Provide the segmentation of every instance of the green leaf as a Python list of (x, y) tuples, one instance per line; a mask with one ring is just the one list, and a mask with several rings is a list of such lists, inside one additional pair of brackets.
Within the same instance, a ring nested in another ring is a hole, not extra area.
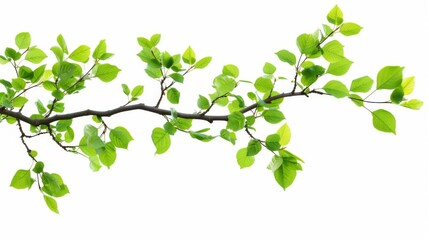
[(92, 155), (94, 156), (89, 156), (90, 165), (91, 171), (92, 169), (95, 173), (97, 171), (102, 167), (100, 162), (99, 157), (98, 155)]
[(45, 172), (44, 171), (41, 178), (43, 183), (42, 191), (51, 196), (56, 197), (61, 197), (70, 192), (68, 188), (67, 185), (64, 184), (62, 179), (60, 175), (53, 173), (52, 174)]
[(401, 84), (402, 87), (404, 92), (404, 95), (408, 95), (412, 93), (414, 89), (415, 82), (414, 80), (414, 76), (410, 77), (404, 78)]
[(43, 114), (47, 112), (47, 110), (43, 104), (40, 100), (37, 100), (36, 102), (36, 106), (38, 110), (39, 114)]
[(168, 52), (164, 52), (161, 54), (161, 58), (162, 62), (161, 60), (163, 66), (168, 69), (172, 67), (174, 63), (174, 60)]
[(21, 66), (19, 69), (18, 73), (19, 77), (29, 80), (30, 80), (34, 77), (34, 73), (29, 67), (25, 66)]
[(44, 199), (45, 202), (49, 209), (53, 212), (59, 214), (58, 206), (56, 200), (53, 198), (46, 195), (43, 195)]
[(11, 48), (7, 48), (6, 47), (5, 52), (6, 57), (10, 58), (16, 61), (19, 60), (22, 55), (23, 54), (21, 54), (15, 50)]
[(265, 110), (262, 115), (267, 122), (272, 124), (276, 124), (280, 122), (285, 119), (284, 115), (281, 111), (274, 109), (267, 109), (269, 110)]
[(26, 83), (24, 79), (20, 78), (14, 78), (11, 83), (13, 88), (17, 91), (21, 91), (21, 90), (25, 89), (26, 85)]
[(130, 94), (130, 90), (128, 86), (129, 85), (123, 84), (121, 84), (122, 89), (124, 94), (128, 96)]
[(116, 159), (116, 148), (112, 142), (109, 142), (105, 144), (105, 147), (100, 150), (99, 154), (99, 158), (102, 164), (110, 168), (111, 165), (113, 165)]
[(237, 131), (243, 129), (245, 125), (245, 116), (240, 112), (232, 112), (228, 117), (227, 128), (233, 130), (233, 131)]
[(265, 93), (269, 92), (273, 89), (274, 85), (271, 80), (271, 79), (263, 77), (259, 77), (255, 82), (254, 85), (255, 89), (260, 92)]
[(111, 130), (109, 134), (109, 137), (112, 143), (115, 147), (120, 148), (127, 149), (128, 147), (129, 141), (130, 143), (133, 139), (133, 138), (127, 129), (119, 126)]
[(32, 171), (37, 174), (42, 173), (44, 168), (44, 163), (40, 161), (38, 161), (33, 168)]
[(149, 40), (143, 37), (138, 37), (137, 40), (139, 45), (143, 47), (144, 48), (148, 48), (150, 49), (154, 47), (153, 43)]
[(183, 130), (187, 130), (187, 129), (191, 128), (192, 124), (192, 119), (177, 118), (172, 121), (173, 125), (174, 125), (178, 128)]
[(38, 48), (34, 47), (33, 47), (29, 49), (25, 57), (25, 61), (26, 60), (32, 63), (37, 64), (41, 63), (47, 56), (43, 51)]
[(361, 30), (363, 28), (359, 25), (355, 23), (349, 22), (342, 24), (339, 31), (345, 36), (350, 36), (358, 34)]
[(174, 135), (175, 134), (177, 130), (175, 126), (174, 128), (174, 125), (171, 123), (167, 121), (163, 126), (164, 130), (171, 135)]
[(109, 64), (100, 64), (96, 66), (98, 67), (97, 68), (95, 76), (99, 78), (101, 81), (105, 82), (109, 82), (115, 79), (120, 71), (121, 71), (117, 66)]
[(222, 73), (224, 74), (232, 77), (237, 78), (239, 74), (239, 70), (237, 66), (230, 64), (223, 66)]
[(261, 145), (260, 141), (253, 139), (252, 139), (248, 142), (247, 149), (247, 156), (254, 156), (258, 154), (261, 150), (262, 149), (262, 145)]
[(236, 84), (235, 80), (231, 78), (224, 75), (219, 75), (221, 76), (217, 76), (213, 81), (213, 86), (216, 90), (216, 93), (220, 96), (224, 95), (232, 91), (233, 91), (236, 86)]
[(209, 108), (210, 106), (209, 100), (205, 97), (201, 95), (199, 95), (199, 97), (197, 101), (197, 105), (199, 108), (204, 110)]
[(174, 81), (178, 82), (183, 83), (184, 79), (184, 76), (181, 74), (177, 73), (173, 73), (168, 76), (171, 77)]
[(324, 45), (322, 49), (324, 51), (323, 52), (322, 56), (329, 62), (336, 62), (342, 60), (344, 57), (344, 47), (339, 41), (335, 40), (333, 40)]
[(97, 60), (98, 59), (99, 59), (105, 54), (107, 49), (105, 40), (101, 40), (97, 46), (94, 50), (93, 54), (92, 55), (93, 58)]
[(88, 62), (90, 54), (90, 47), (89, 47), (85, 45), (81, 45), (76, 49), (69, 55), (69, 58), (77, 62), (85, 63)]
[(192, 65), (193, 64), (196, 62), (196, 56), (194, 50), (189, 46), (185, 51), (182, 56), (182, 59), (184, 63)]
[(284, 123), (278, 130), (276, 133), (280, 136), (280, 138), (279, 142), (281, 146), (285, 146), (290, 142), (291, 136), (291, 131), (288, 125), (289, 124)]
[(312, 34), (301, 34), (297, 39), (297, 45), (301, 53), (307, 55), (307, 56), (310, 55), (315, 54), (318, 50), (318, 46), (319, 42), (317, 38)]
[(349, 95), (349, 92), (347, 88), (342, 82), (336, 80), (332, 80), (327, 83), (326, 84), (323, 88), (325, 91), (327, 93), (337, 98), (341, 98), (345, 97)]
[(389, 112), (383, 109), (380, 109), (373, 112), (372, 111), (373, 122), (373, 126), (378, 130), (384, 132), (390, 132), (394, 134), (396, 134), (396, 121), (394, 116)]
[(151, 42), (153, 47), (154, 47), (160, 42), (161, 36), (160, 34), (155, 34), (151, 36), (150, 41)]
[(386, 66), (379, 71), (377, 75), (377, 89), (394, 89), (400, 86), (402, 82), (402, 75), (403, 67), (395, 66)]
[(327, 16), (327, 19), (329, 23), (333, 24), (338, 26), (339, 25), (343, 23), (343, 14), (342, 10), (337, 6), (339, 5), (335, 5), (330, 11)]
[(180, 100), (180, 92), (175, 88), (170, 88), (167, 92), (167, 99), (168, 99), (170, 103), (174, 104), (178, 104)]
[(31, 174), (30, 170), (24, 170), (20, 169), (22, 170), (17, 170), (17, 171), (13, 177), (11, 182), (10, 186), (17, 189), (26, 189), (26, 188), (30, 189), (32, 185), (35, 181), (35, 179), (31, 178)]
[(70, 127), (68, 127), (66, 133), (64, 134), (65, 142), (67, 143), (71, 143), (74, 139), (74, 130)]
[(166, 152), (169, 148), (171, 144), (170, 135), (162, 128), (156, 127), (158, 128), (154, 128), (151, 135), (152, 141), (154, 144), (156, 148), (156, 154), (161, 154)]
[(283, 162), (283, 158), (281, 156), (275, 155), (272, 157), (272, 159), (270, 163), (270, 164), (266, 167), (270, 170), (274, 172), (276, 170), (280, 167), (282, 166)]
[(247, 153), (247, 148), (242, 148), (238, 150), (236, 155), (237, 163), (239, 164), (240, 168), (241, 169), (252, 166), (255, 160), (253, 156), (248, 156)]
[(234, 146), (236, 141), (237, 137), (236, 139), (236, 134), (233, 132), (229, 132), (228, 130), (224, 129), (223, 128), (220, 132), (220, 134), (221, 138), (226, 139), (224, 140), (231, 142)]
[(202, 69), (208, 66), (212, 59), (212, 57), (208, 56), (209, 57), (205, 57), (199, 60), (194, 64), (194, 68), (198, 69)]
[(276, 70), (276, 67), (272, 64), (267, 62), (264, 64), (263, 71), (266, 74), (274, 74)]
[(204, 130), (209, 130), (207, 129), (203, 129), (203, 131), (202, 130), (198, 131), (190, 131), (189, 133), (191, 137), (199, 140), (203, 142), (208, 142), (214, 139), (216, 137), (213, 137), (213, 136), (202, 133)]
[(64, 38), (60, 33), (57, 37), (57, 42), (64, 53), (68, 54), (68, 50), (67, 45)]
[(325, 35), (326, 36), (330, 35), (333, 31), (332, 27), (326, 24), (321, 25), (323, 26), (323, 28)]
[(131, 92), (131, 96), (134, 98), (138, 97), (142, 95), (144, 91), (144, 86), (142, 85), (139, 85), (135, 86)]
[(42, 65), (38, 67), (34, 70), (33, 78), (31, 80), (32, 83), (35, 83), (42, 79), (47, 71), (45, 71), (46, 65)]
[(62, 49), (61, 48), (57, 46), (54, 46), (49, 49), (54, 53), (54, 54), (56, 57), (58, 62), (62, 62), (64, 57), (64, 53)]
[(368, 76), (364, 76), (353, 80), (350, 87), (350, 91), (355, 92), (361, 92), (365, 93), (369, 91), (371, 89), (374, 82), (374, 80)]
[(22, 96), (17, 96), (19, 97), (15, 97), (12, 102), (12, 106), (16, 108), (20, 108), (24, 106), (28, 101), (28, 99), (27, 98)]
[(347, 73), (351, 66), (353, 62), (349, 60), (346, 58), (342, 58), (342, 59), (335, 62), (329, 64), (327, 71), (327, 73), (329, 73), (336, 76), (341, 76)]
[[(82, 137), (79, 143), (79, 147), (82, 152), (86, 155), (90, 157), (92, 156), (96, 156), (97, 154), (96, 149), (91, 146), (89, 146), (87, 142), (88, 142), (86, 136)], [(98, 160), (98, 157), (97, 158)]]
[(359, 107), (360, 107), (364, 106), (364, 102), (362, 97), (358, 95), (354, 94), (351, 94), (349, 97), (352, 101), (354, 103)]
[(277, 182), (284, 190), (292, 184), (295, 179), (296, 175), (296, 171), (295, 167), (293, 167), (291, 163), (288, 162), (283, 160), (282, 164), (274, 171), (274, 176)]
[(416, 99), (412, 99), (406, 102), (403, 102), (402, 101), (401, 106), (415, 110), (419, 110), (422, 107), (423, 103), (421, 100)]
[(278, 134), (271, 134), (266, 137), (265, 144), (267, 148), (268, 149), (272, 151), (276, 151), (280, 149), (281, 148), (280, 139), (280, 135)]
[(18, 34), (17, 34), (15, 38), (15, 42), (16, 46), (20, 49), (25, 49), (29, 48), (29, 47), (31, 43), (31, 37), (30, 33), (26, 32), (22, 32)]
[(149, 67), (145, 69), (146, 74), (150, 77), (154, 79), (160, 78), (162, 77), (162, 73), (160, 69), (158, 68), (153, 68)]
[(321, 66), (317, 65), (313, 65), (306, 67), (302, 70), (302, 74), (303, 76), (301, 79), (302, 84), (306, 85), (304, 86), (309, 86), (316, 82), (319, 77), (325, 73), (325, 69)]
[(70, 127), (72, 124), (72, 119), (68, 119), (66, 120), (59, 120), (56, 124), (56, 130), (60, 132), (64, 132), (67, 131), (68, 127)]
[(278, 51), (276, 54), (281, 61), (284, 62), (285, 62), (291, 65), (295, 65), (296, 63), (296, 56), (292, 53), (288, 51), (283, 49), (283, 50)]
[(404, 98), (404, 92), (402, 88), (403, 87), (399, 87), (395, 89), (391, 92), (390, 99), (393, 103), (398, 104), (402, 102)]

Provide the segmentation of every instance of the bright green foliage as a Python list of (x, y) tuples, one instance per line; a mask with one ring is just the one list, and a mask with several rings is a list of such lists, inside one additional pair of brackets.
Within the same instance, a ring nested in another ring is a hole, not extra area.
[(291, 131), (288, 125), (289, 124), (284, 123), (278, 130), (277, 133), (279, 136), (280, 137), (279, 142), (281, 146), (285, 146), (290, 142), (291, 136)]
[(104, 147), (99, 150), (99, 158), (101, 163), (109, 168), (110, 168), (111, 165), (113, 165), (116, 159), (116, 145), (111, 142), (107, 142)]
[(17, 91), (21, 91), (22, 90), (26, 87), (26, 83), (24, 79), (20, 78), (14, 78), (11, 83), (12, 87)]
[(99, 78), (101, 81), (105, 82), (109, 82), (115, 79), (120, 71), (120, 70), (117, 66), (109, 64), (98, 64), (95, 72), (95, 76)]
[(298, 48), (302, 54), (309, 55), (315, 54), (318, 50), (319, 42), (317, 38), (312, 34), (301, 34), (297, 39), (297, 44)]
[(247, 147), (247, 156), (254, 156), (258, 154), (262, 149), (262, 145), (261, 145), (260, 141), (253, 139), (251, 139), (248, 144)]
[(225, 65), (222, 70), (222, 73), (228, 76), (230, 76), (236, 78), (237, 78), (239, 74), (239, 70), (237, 66), (230, 64), (226, 65)]
[(127, 129), (123, 127), (117, 127), (113, 129), (112, 129), (109, 134), (109, 137), (113, 145), (114, 146), (118, 148), (128, 149), (128, 145), (133, 139), (131, 135)]
[(197, 105), (199, 108), (205, 110), (203, 109), (208, 109), (210, 106), (209, 100), (205, 97), (201, 95), (199, 95), (199, 97), (197, 101)]
[(222, 129), (220, 132), (220, 134), (221, 138), (226, 139), (224, 140), (231, 142), (234, 146), (236, 141), (237, 140), (236, 135), (234, 132), (231, 132), (226, 129)]
[(390, 132), (396, 134), (396, 121), (394, 116), (389, 112), (383, 109), (380, 109), (373, 112), (372, 113), (373, 121), (373, 125), (376, 129), (381, 131), (384, 132)]
[(336, 76), (341, 76), (347, 73), (351, 66), (353, 62), (347, 59), (347, 58), (343, 58), (339, 60), (338, 61), (330, 63), (326, 72)]
[(414, 76), (410, 77), (404, 78), (401, 85), (404, 93), (404, 95), (409, 95), (413, 92), (414, 88), (415, 82)]
[(228, 116), (227, 127), (227, 128), (232, 130), (234, 131), (238, 131), (244, 128), (245, 124), (245, 117), (243, 114), (243, 113), (237, 111), (232, 113)]
[(276, 109), (267, 109), (269, 110), (265, 110), (262, 115), (267, 122), (272, 124), (276, 124), (280, 122), (285, 119), (283, 112), (280, 111)]
[(349, 94), (348, 88), (341, 82), (336, 80), (332, 80), (325, 84), (325, 85), (323, 88), (327, 93), (337, 98), (342, 98), (348, 96)]
[(415, 110), (419, 110), (423, 105), (423, 102), (420, 100), (416, 99), (412, 99), (406, 102), (402, 102), (401, 105), (401, 106)]
[(364, 76), (353, 80), (350, 87), (350, 91), (355, 92), (361, 92), (365, 93), (369, 91), (371, 89), (374, 82), (374, 80), (368, 76)]
[(228, 93), (232, 91), (233, 91), (236, 86), (236, 84), (235, 80), (225, 75), (218, 75), (213, 81), (213, 86), (216, 90), (216, 93), (220, 96)]
[(174, 104), (178, 104), (180, 100), (180, 92), (175, 88), (170, 88), (167, 92), (167, 99), (168, 99), (170, 103)]
[(208, 66), (212, 59), (212, 57), (205, 57), (197, 61), (194, 65), (195, 68), (198, 69), (202, 69)]
[(273, 88), (274, 86), (270, 78), (262, 77), (260, 77), (255, 81), (254, 86), (256, 90), (263, 93), (270, 92)]
[(15, 38), (15, 42), (16, 46), (20, 49), (25, 49), (30, 47), (31, 41), (31, 37), (30, 33), (26, 32), (22, 32), (18, 34), (17, 34)]
[(303, 76), (301, 79), (302, 84), (307, 87), (312, 85), (315, 81), (316, 82), (319, 77), (325, 73), (325, 69), (321, 66), (317, 65), (310, 65), (312, 66), (305, 67), (301, 72)]
[(63, 53), (68, 54), (68, 48), (65, 40), (63, 36), (61, 34), (57, 36), (57, 42), (59, 45)]
[(81, 45), (76, 49), (69, 55), (69, 58), (77, 62), (85, 63), (88, 62), (90, 54), (90, 47), (89, 47), (85, 45)]
[(275, 151), (279, 150), (281, 146), (280, 141), (280, 135), (278, 134), (271, 134), (266, 137), (265, 143), (268, 150)]
[(96, 59), (101, 59), (106, 52), (106, 48), (107, 49), (105, 40), (101, 40), (97, 46), (94, 50), (93, 54), (92, 55), (93, 58)]
[(58, 206), (56, 200), (53, 198), (46, 195), (44, 195), (44, 200), (49, 209), (53, 212), (59, 214)]
[(337, 25), (337, 26), (343, 23), (343, 13), (341, 9), (336, 5), (335, 5), (328, 14), (327, 17), (328, 22), (332, 24)]
[(355, 23), (349, 22), (345, 23), (343, 23), (340, 28), (340, 33), (341, 33), (346, 36), (350, 36), (354, 35), (359, 34), (362, 28), (361, 26)]
[(36, 163), (32, 170), (34, 173), (39, 174), (43, 172), (44, 168), (44, 163), (40, 161), (36, 162)]
[(248, 156), (247, 152), (247, 148), (242, 148), (238, 150), (236, 156), (237, 162), (241, 169), (246, 168), (252, 166), (255, 160), (253, 156)]
[(65, 185), (60, 175), (53, 173), (52, 174), (45, 172), (43, 172), (41, 177), (43, 184), (42, 191), (47, 194), (54, 197), (61, 197), (70, 192), (68, 188), (67, 185)]
[(403, 67), (395, 66), (386, 66), (379, 71), (377, 75), (377, 89), (394, 89), (400, 86), (402, 82), (402, 75)]
[(162, 128), (154, 128), (151, 135), (152, 141), (154, 144), (156, 148), (156, 154), (161, 154), (166, 152), (169, 148), (171, 144), (170, 135)]
[(296, 57), (293, 53), (283, 49), (283, 50), (278, 51), (276, 54), (281, 61), (289, 63), (291, 65), (295, 65), (296, 61)]
[(352, 101), (354, 103), (359, 107), (365, 106), (364, 105), (364, 101), (361, 96), (360, 96), (356, 94), (350, 94), (349, 97)]
[(208, 142), (214, 139), (216, 137), (209, 135), (208, 135), (204, 133), (210, 130), (209, 128), (205, 128), (197, 131), (190, 131), (189, 133), (192, 138), (197, 139), (203, 142)]
[(274, 74), (276, 70), (276, 68), (273, 64), (266, 62), (263, 68), (263, 72), (266, 74)]
[(390, 98), (393, 103), (397, 104), (401, 103), (404, 98), (404, 92), (402, 88), (403, 87), (399, 87), (395, 89), (394, 89), (391, 94)]
[(323, 52), (322, 56), (329, 62), (334, 62), (341, 61), (344, 57), (344, 46), (337, 40), (333, 40), (324, 45), (322, 49), (324, 51)]
[(194, 64), (196, 61), (196, 56), (194, 50), (189, 46), (185, 51), (182, 56), (182, 59), (184, 63), (190, 64)]
[[(144, 86), (142, 85), (139, 85), (135, 86), (131, 92), (131, 96), (132, 98), (136, 98), (142, 95), (144, 91)], [(129, 94), (129, 88), (128, 90), (126, 89), (124, 90), (123, 88), (125, 94), (125, 92), (128, 92)]]
[(32, 185), (35, 181), (36, 180), (31, 177), (31, 173), (30, 170), (24, 170), (20, 169), (22, 170), (17, 170), (17, 171), (13, 177), (11, 182), (10, 186), (15, 188), (18, 189), (30, 189)]
[(43, 51), (38, 48), (34, 47), (33, 47), (29, 49), (25, 57), (25, 61), (26, 60), (32, 63), (37, 64), (41, 63), (47, 56)]
[(296, 169), (293, 163), (288, 160), (288, 158), (282, 158), (279, 156), (274, 156), (276, 163), (272, 164), (276, 167), (277, 167), (274, 171), (274, 175), (275, 179), (280, 186), (284, 189), (285, 189), (291, 185), (295, 179), (296, 175)]

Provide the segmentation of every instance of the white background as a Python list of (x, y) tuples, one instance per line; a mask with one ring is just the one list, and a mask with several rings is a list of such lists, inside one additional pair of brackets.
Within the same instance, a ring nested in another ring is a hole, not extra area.
[[(234, 146), (222, 140), (204, 144), (179, 134), (173, 138), (172, 147), (165, 155), (155, 156), (150, 134), (153, 127), (162, 126), (161, 117), (141, 112), (120, 115), (105, 121), (113, 126), (122, 125), (128, 127), (135, 139), (127, 151), (119, 151), (117, 163), (109, 170), (103, 168), (97, 174), (91, 171), (85, 158), (66, 154), (46, 138), (31, 143), (38, 151), (47, 172), (60, 172), (72, 193), (58, 200), (61, 214), (57, 215), (49, 211), (36, 187), (28, 191), (9, 188), (10, 180), (17, 169), (27, 169), (31, 163), (19, 141), (17, 129), (4, 123), (1, 127), (0, 182), (0, 239), (162, 239), (429, 239), (429, 153), (429, 120), (427, 106), (418, 111), (395, 107), (371, 105), (372, 110), (385, 107), (397, 117), (397, 135), (381, 133), (373, 129), (369, 112), (344, 99), (338, 100), (328, 97), (313, 96), (286, 99), (283, 108), (293, 136), (288, 148), (306, 161), (292, 186), (285, 191), (278, 186), (270, 172), (265, 168), (270, 159), (270, 154), (261, 154), (252, 168), (240, 170), (235, 159), (235, 151), (246, 144), (246, 136)], [(343, 11), (346, 21), (353, 21), (365, 27), (358, 36), (340, 39), (345, 46), (345, 55), (355, 63), (347, 76), (324, 79), (337, 79), (349, 84), (352, 79), (366, 75), (375, 78), (378, 70), (387, 65), (405, 66), (404, 75), (417, 77), (414, 97), (429, 102), (428, 65), (426, 59), (429, 43), (429, 4), (419, 0), (397, 1), (273, 1), (86, 1), (4, 1), (0, 2), (1, 20), (0, 50), (13, 45), (15, 35), (22, 31), (31, 31), (34, 43), (54, 57), (49, 48), (56, 44), (56, 36), (62, 32), (71, 50), (83, 43), (95, 47), (99, 40), (106, 39), (109, 51), (117, 54), (111, 61), (122, 69), (117, 81), (106, 85), (94, 80), (79, 97), (71, 97), (66, 106), (69, 110), (104, 109), (122, 104), (126, 101), (120, 90), (120, 83), (145, 84), (144, 102), (154, 104), (160, 89), (142, 72), (145, 66), (135, 54), (140, 50), (135, 37), (162, 33), (162, 39), (159, 47), (172, 53), (181, 53), (191, 44), (198, 57), (213, 56), (213, 62), (206, 70), (190, 74), (182, 88), (184, 106), (178, 108), (191, 112), (195, 110), (198, 93), (209, 94), (213, 77), (219, 74), (224, 64), (232, 63), (240, 67), (240, 79), (254, 80), (262, 74), (262, 66), (267, 61), (274, 63), (285, 77), (292, 77), (292, 70), (277, 60), (274, 53), (281, 49), (297, 52), (295, 40), (300, 33), (311, 33), (326, 22), (326, 14), (337, 3)], [(1, 78), (6, 78), (11, 67), (0, 65)], [(275, 127), (259, 128), (262, 137)], [(86, 124), (83, 118), (78, 124)]]

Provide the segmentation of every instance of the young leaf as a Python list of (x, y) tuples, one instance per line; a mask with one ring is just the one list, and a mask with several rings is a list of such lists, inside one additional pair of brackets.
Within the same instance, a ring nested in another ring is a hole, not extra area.
[(212, 59), (212, 57), (208, 56), (209, 57), (205, 57), (199, 60), (194, 64), (194, 68), (198, 69), (202, 69), (208, 66)]
[(331, 9), (327, 16), (327, 19), (329, 23), (333, 24), (338, 26), (339, 25), (343, 23), (343, 13), (339, 7), (337, 6), (339, 5), (335, 5), (334, 8)]
[(53, 212), (59, 214), (58, 206), (56, 200), (53, 198), (46, 195), (43, 195), (44, 199), (45, 202), (49, 209)]
[(116, 148), (112, 142), (107, 142), (109, 143), (106, 143), (104, 148), (102, 148), (99, 152), (99, 158), (101, 163), (107, 167), (110, 168), (111, 165), (113, 165), (116, 159)]
[(261, 145), (260, 141), (253, 139), (251, 139), (248, 144), (247, 147), (247, 156), (254, 156), (258, 154), (261, 150), (262, 149), (262, 145)]
[(361, 92), (365, 93), (369, 91), (371, 89), (374, 82), (374, 80), (368, 76), (364, 76), (353, 80), (350, 87), (350, 91), (355, 92)]
[(323, 52), (322, 56), (329, 62), (336, 62), (342, 60), (344, 57), (344, 46), (338, 41), (336, 39), (325, 44), (322, 49), (323, 49)]
[(418, 110), (422, 107), (423, 103), (421, 100), (416, 99), (412, 99), (406, 102), (402, 102), (401, 105), (401, 106), (409, 108), (414, 110)]
[(221, 138), (226, 139), (224, 140), (231, 142), (234, 146), (236, 141), (237, 137), (236, 139), (236, 134), (233, 132), (229, 132), (228, 130), (224, 129), (223, 128), (220, 132), (220, 134)]
[(22, 78), (14, 78), (13, 80), (12, 78), (11, 84), (13, 88), (17, 91), (21, 91), (21, 90), (25, 89), (26, 85), (25, 79), (24, 81)]
[(262, 115), (267, 122), (273, 124), (279, 123), (280, 122), (285, 119), (284, 115), (281, 111), (274, 109), (267, 109), (269, 110), (265, 110)]
[(342, 59), (335, 62), (329, 64), (327, 71), (327, 73), (329, 73), (336, 76), (340, 76), (346, 74), (348, 71), (353, 62), (349, 60), (346, 58), (342, 58)]
[(291, 65), (295, 65), (296, 63), (296, 56), (292, 53), (288, 51), (283, 49), (283, 50), (278, 51), (276, 54), (281, 61), (288, 63)]
[(182, 59), (184, 63), (192, 65), (193, 64), (196, 62), (196, 56), (194, 50), (189, 46), (185, 51), (182, 56)]
[(22, 32), (18, 34), (17, 34), (15, 38), (15, 42), (16, 46), (20, 49), (25, 49), (29, 48), (29, 47), (31, 43), (31, 37), (30, 33), (26, 32)]
[(180, 100), (180, 92), (175, 88), (170, 88), (167, 92), (167, 99), (168, 99), (170, 103), (174, 104), (178, 104)]
[(390, 132), (394, 134), (396, 134), (396, 121), (394, 116), (389, 112), (383, 109), (380, 109), (373, 112), (372, 111), (373, 122), (373, 126), (378, 130), (384, 132)]
[(285, 146), (290, 142), (291, 136), (291, 131), (288, 125), (289, 124), (284, 123), (278, 130), (277, 133), (280, 137), (280, 138), (279, 142), (281, 146)]
[(71, 59), (78, 62), (84, 63), (88, 62), (90, 54), (90, 47), (89, 47), (85, 45), (81, 45), (70, 54), (69, 57)]
[(197, 101), (197, 105), (199, 108), (204, 110), (209, 108), (210, 106), (209, 100), (205, 97), (201, 95), (199, 95), (199, 97)]
[(276, 151), (280, 149), (281, 147), (280, 140), (280, 136), (277, 134), (271, 134), (266, 137), (265, 144), (267, 148), (268, 149), (272, 151)]
[(276, 67), (272, 64), (267, 62), (264, 64), (263, 71), (264, 73), (270, 75), (270, 74), (274, 74), (276, 70)]
[(128, 86), (129, 85), (123, 84), (121, 84), (122, 89), (124, 94), (128, 96), (130, 94), (130, 90)]
[(60, 33), (57, 37), (57, 42), (64, 53), (68, 54), (68, 50), (67, 45), (64, 38)]
[(31, 173), (30, 170), (24, 170), (20, 169), (22, 170), (17, 170), (17, 171), (13, 177), (11, 182), (10, 186), (15, 188), (18, 189), (22, 189), (31, 188), (32, 185), (35, 181), (36, 180), (31, 177)]
[(177, 130), (175, 126), (174, 128), (174, 125), (171, 123), (167, 121), (163, 126), (164, 130), (171, 135), (174, 135), (175, 134)]
[(97, 77), (102, 81), (105, 82), (109, 82), (115, 79), (120, 71), (121, 71), (117, 66), (109, 64), (99, 64), (98, 66), (97, 64), (97, 69), (95, 75)]
[(408, 77), (404, 79), (403, 80), (401, 85), (403, 89), (404, 93), (404, 95), (408, 95), (412, 93), (414, 89), (415, 82), (414, 80), (414, 76), (410, 77)]
[(135, 86), (131, 92), (131, 96), (132, 98), (136, 98), (142, 95), (144, 91), (144, 86), (142, 85), (139, 85)]
[(270, 92), (273, 88), (274, 86), (270, 78), (260, 77), (255, 81), (254, 86), (256, 90), (263, 93)]
[(402, 75), (403, 67), (395, 66), (386, 66), (379, 71), (377, 75), (377, 89), (394, 89), (400, 86), (402, 82)]
[(240, 129), (244, 128), (245, 122), (245, 118), (243, 114), (243, 113), (237, 111), (232, 113), (228, 116), (227, 128), (232, 130), (235, 131), (242, 130)]
[(93, 54), (92, 55), (93, 58), (96, 59), (100, 59), (106, 52), (106, 44), (105, 40), (101, 40), (97, 46), (94, 50)]
[(161, 36), (160, 34), (155, 34), (151, 36), (150, 41), (151, 42), (153, 47), (154, 47), (160, 42)]
[(390, 100), (394, 103), (397, 104), (401, 103), (404, 98), (404, 92), (402, 88), (403, 87), (397, 87), (399, 88), (395, 88), (392, 92), (390, 96)]
[(241, 169), (252, 166), (255, 160), (253, 156), (248, 156), (247, 153), (247, 148), (242, 148), (238, 150), (236, 155), (237, 163), (239, 164), (240, 168)]
[(225, 65), (222, 70), (222, 73), (229, 76), (236, 78), (239, 76), (239, 70), (237, 66), (230, 64), (226, 65)]
[(71, 143), (74, 139), (75, 133), (74, 135), (74, 130), (70, 127), (68, 127), (66, 133), (64, 135), (64, 139), (66, 143)]
[(38, 48), (34, 47), (33, 47), (29, 49), (25, 57), (25, 61), (26, 60), (32, 63), (37, 64), (41, 63), (47, 56), (43, 51)]
[(312, 34), (301, 34), (297, 39), (297, 45), (301, 53), (307, 55), (307, 56), (310, 55), (315, 54), (318, 50), (317, 45), (318, 47), (319, 42), (317, 38)]
[(44, 163), (40, 161), (38, 161), (33, 168), (32, 171), (37, 174), (42, 173), (44, 168)]
[(364, 101), (362, 97), (356, 94), (350, 94), (349, 99), (351, 99), (353, 103), (354, 103), (359, 107), (365, 106), (364, 105)]
[(19, 97), (15, 97), (12, 102), (12, 106), (16, 108), (20, 108), (24, 106), (28, 101), (28, 99), (27, 98), (22, 96), (17, 96)]
[(113, 129), (112, 129), (109, 134), (109, 137), (112, 143), (115, 147), (120, 148), (127, 149), (128, 147), (129, 141), (130, 143), (133, 139), (131, 135), (126, 128), (122, 127), (117, 127)]
[(170, 136), (163, 128), (156, 127), (158, 128), (154, 128), (151, 135), (152, 141), (154, 144), (156, 148), (156, 154), (161, 154), (166, 152), (169, 148), (171, 143)]
[(216, 137), (213, 137), (213, 136), (202, 133), (201, 130), (199, 131), (190, 131), (189, 133), (191, 137), (199, 140), (203, 142), (208, 142), (214, 139)]
[(339, 31), (345, 36), (350, 36), (358, 34), (361, 30), (363, 28), (359, 25), (355, 23), (349, 22), (342, 24)]
[(336, 80), (332, 80), (327, 83), (326, 84), (323, 88), (326, 92), (327, 93), (337, 98), (342, 98), (349, 95), (349, 93), (347, 87), (341, 82)]
[(68, 119), (66, 120), (59, 120), (56, 124), (56, 130), (60, 132), (68, 131), (67, 130), (67, 128), (71, 126), (72, 122), (72, 119)]
[(284, 190), (292, 184), (296, 176), (296, 170), (292, 165), (292, 164), (287, 161), (282, 160), (282, 164), (274, 171), (274, 175), (275, 179), (277, 182)]
[(233, 91), (236, 86), (236, 84), (235, 80), (229, 77), (224, 75), (219, 75), (221, 76), (217, 76), (213, 81), (213, 86), (216, 90), (216, 93), (220, 96), (228, 93), (232, 91)]
[(183, 83), (184, 79), (184, 76), (181, 74), (177, 73), (173, 73), (168, 76), (170, 77), (175, 81), (181, 83)]

